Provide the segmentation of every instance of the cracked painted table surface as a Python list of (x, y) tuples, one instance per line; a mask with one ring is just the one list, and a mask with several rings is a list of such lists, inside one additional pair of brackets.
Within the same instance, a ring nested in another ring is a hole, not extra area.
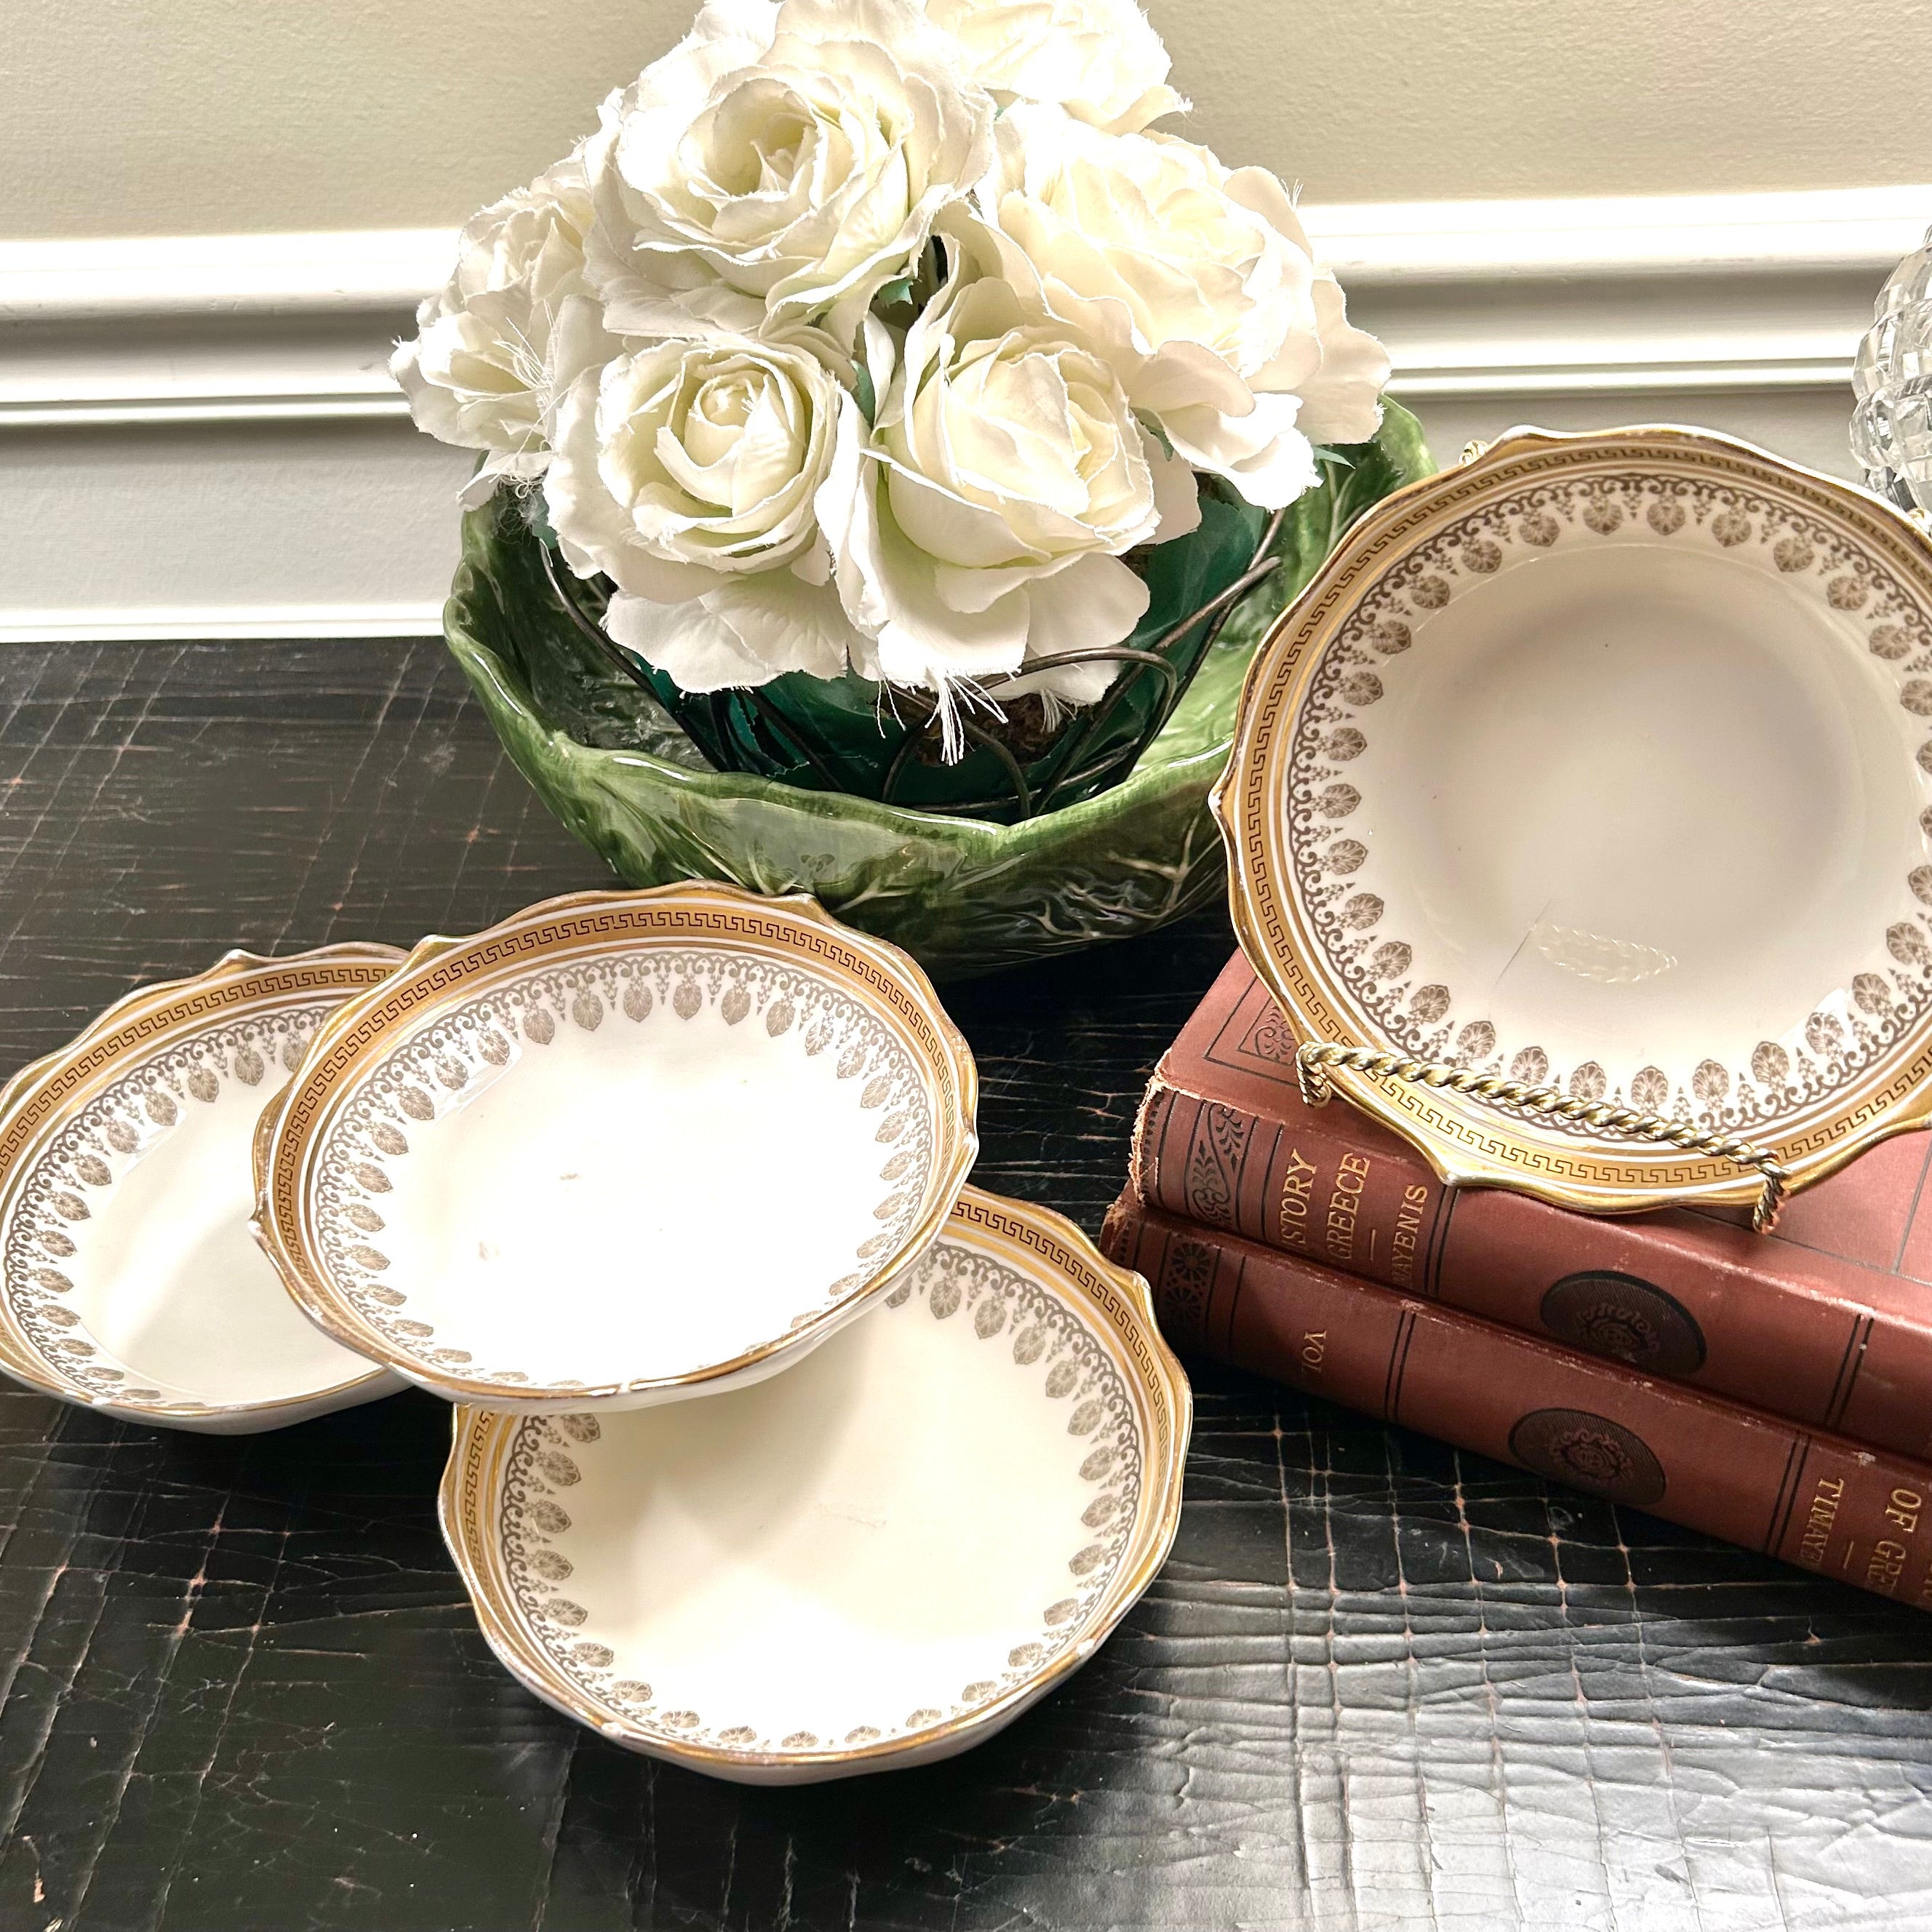
[[(1088, 1670), (1007, 1732), (960, 1760), (918, 1772), (796, 1790), (741, 1790), (624, 1754), (538, 1705), (492, 1661), (467, 1610), (434, 1520), (447, 1412), (416, 1394), (256, 1439), (200, 1438), (119, 1426), (11, 1388), (0, 1396), (0, 1928), (256, 1928), (1234, 1927), (1631, 1928), (1932, 1928), (1932, 1619), (1230, 1373), (1202, 1370), (1185, 1516), (1173, 1558), (1144, 1601)], [(0, 1066), (46, 1052), (136, 982), (197, 970), (232, 944), (272, 950), (476, 928), (543, 895), (604, 882), (601, 866), (543, 814), (434, 644), (9, 646), (0, 660)], [(1119, 1184), (1141, 1084), (1232, 946), (1214, 914), (1162, 935), (950, 990), (982, 1070), (981, 1183), (1061, 1208), (1093, 1229)]]

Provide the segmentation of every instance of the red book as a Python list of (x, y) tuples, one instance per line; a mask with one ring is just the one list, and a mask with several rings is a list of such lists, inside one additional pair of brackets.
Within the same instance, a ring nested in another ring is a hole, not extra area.
[(1192, 1228), (1144, 1207), (1130, 1188), (1109, 1212), (1101, 1244), (1110, 1257), (1148, 1277), (1162, 1330), (1177, 1349), (1205, 1354), (1555, 1480), (1924, 1608), (1932, 1604), (1932, 1467), (1798, 1427), (1789, 1421), (1576, 1353), (1230, 1234)]
[(1339, 1097), (1318, 1112), (1300, 1102), (1291, 1040), (1268, 994), (1238, 954), (1159, 1065), (1136, 1125), (1131, 1177), (1143, 1201), (1167, 1214), (1244, 1238), (1527, 1334), (1688, 1383), (1802, 1424), (1932, 1462), (1932, 1190), (1925, 1186), (1932, 1136), (1897, 1136), (1788, 1202), (1772, 1235), (1757, 1236), (1720, 1211), (1678, 1210), (1618, 1220), (1584, 1216), (1500, 1190), (1445, 1188), (1410, 1144)]

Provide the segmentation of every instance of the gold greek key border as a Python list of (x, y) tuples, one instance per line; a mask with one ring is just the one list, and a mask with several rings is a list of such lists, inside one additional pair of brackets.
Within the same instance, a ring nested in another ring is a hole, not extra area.
[[(1932, 615), (1932, 547), (1909, 519), (1875, 496), (1730, 437), (1664, 424), (1574, 434), (1516, 430), (1461, 465), (1396, 491), (1359, 520), (1262, 642), (1244, 681), (1229, 762), (1210, 800), (1229, 853), (1231, 917), (1242, 948), (1298, 1039), (1384, 1048), (1393, 1045), (1364, 1025), (1318, 964), (1320, 956), (1295, 908), (1280, 842), (1286, 817), (1269, 806), (1282, 795), (1295, 719), (1322, 653), (1370, 585), (1436, 530), (1489, 498), (1540, 480), (1644, 465), (1746, 484), (1850, 530), (1913, 586)], [(1712, 1204), (1754, 1200), (1761, 1184), (1730, 1162), (1622, 1149), (1600, 1154), (1567, 1137), (1559, 1142), (1474, 1100), (1457, 1102), (1431, 1090), (1376, 1081), (1337, 1068), (1335, 1083), (1353, 1102), (1411, 1140), (1446, 1183), (1499, 1185), (1585, 1212), (1626, 1214), (1693, 1198)], [(1796, 1190), (1832, 1173), (1876, 1141), (1932, 1119), (1932, 1018), (1882, 1067), (1824, 1109), (1797, 1116), (1772, 1148)]]
[(974, 1237), (971, 1244), (1020, 1252), (1025, 1270), (1065, 1290), (1096, 1312), (1104, 1336), (1132, 1367), (1150, 1438), (1134, 1531), (1114, 1580), (1088, 1615), (1080, 1637), (992, 1703), (919, 1732), (859, 1747), (778, 1753), (739, 1752), (638, 1731), (625, 1718), (562, 1676), (526, 1630), (502, 1568), (497, 1524), (501, 1474), (520, 1417), (460, 1403), (453, 1411), (452, 1448), (438, 1493), (439, 1522), (487, 1642), (509, 1672), (544, 1701), (616, 1742), (705, 1772), (866, 1767), (868, 1762), (918, 1755), (938, 1742), (990, 1731), (1081, 1666), (1138, 1600), (1166, 1560), (1178, 1531), (1193, 1409), (1190, 1383), (1157, 1329), (1150, 1288), (1141, 1275), (1109, 1263), (1077, 1226), (1052, 1211), (967, 1186), (951, 1211), (947, 1229)]
[(532, 962), (570, 959), (610, 949), (706, 938), (725, 940), (772, 958), (809, 960), (897, 1020), (926, 1067), (936, 1102), (935, 1158), (924, 1213), (898, 1248), (875, 1262), (868, 1280), (806, 1324), (722, 1364), (677, 1376), (555, 1392), (532, 1384), (530, 1405), (578, 1409), (612, 1397), (713, 1382), (825, 1333), (929, 1244), (946, 1220), (976, 1156), (976, 1067), (922, 969), (898, 949), (842, 926), (806, 895), (768, 898), (734, 886), (700, 880), (632, 892), (590, 892), (544, 901), (469, 938), (426, 938), (387, 983), (348, 1003), (320, 1028), (276, 1117), (256, 1225), (290, 1292), (319, 1324), (345, 1345), (454, 1400), (502, 1401), (505, 1388), (413, 1360), (362, 1321), (322, 1264), (308, 1215), (309, 1157), (356, 1070), (400, 1028)]
[(1145, 1418), (1155, 1432), (1158, 1461), (1165, 1465), (1170, 1453), (1172, 1391), (1177, 1376), (1185, 1388), (1185, 1375), (1159, 1334), (1149, 1289), (1142, 1276), (1109, 1263), (1072, 1222), (1046, 1210), (1018, 1204), (969, 1186), (954, 1210), (950, 1226), (976, 1228), (1030, 1257), (1033, 1273), (1041, 1271), (1074, 1286), (1106, 1316), (1145, 1402)]
[(76, 1095), (101, 1083), (99, 1078), (145, 1047), (160, 1045), (228, 1013), (262, 1007), (303, 993), (374, 987), (394, 971), (404, 956), (399, 949), (356, 945), (274, 959), (232, 951), (200, 976), (142, 987), (104, 1010), (68, 1046), (23, 1069), (0, 1093), (0, 1184), (3, 1187), (20, 1152)]

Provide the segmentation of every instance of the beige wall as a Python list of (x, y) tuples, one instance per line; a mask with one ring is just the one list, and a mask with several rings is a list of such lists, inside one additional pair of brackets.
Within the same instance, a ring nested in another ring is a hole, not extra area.
[[(1922, 179), (1932, 127), (1932, 0), (1150, 0), (1196, 110), (1191, 130), (1234, 160), (1264, 160), (1324, 202), (1860, 186)], [(596, 100), (676, 37), (695, 0), (4, 0), (0, 22), (0, 234), (15, 238), (446, 225), (534, 172), (592, 122)]]

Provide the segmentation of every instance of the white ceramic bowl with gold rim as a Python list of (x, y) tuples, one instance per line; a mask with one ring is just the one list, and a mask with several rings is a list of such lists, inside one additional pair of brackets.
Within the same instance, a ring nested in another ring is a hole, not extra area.
[(440, 1500), (442, 1526), (490, 1644), (512, 1672), (542, 1698), (621, 1744), (724, 1778), (753, 1783), (802, 1783), (929, 1762), (968, 1748), (1010, 1721), (1089, 1658), (1152, 1580), (1174, 1537), (1192, 1408), (1186, 1379), (1158, 1334), (1145, 1282), (1105, 1262), (1078, 1229), (1052, 1213), (968, 1189), (938, 1241), (876, 1306), (785, 1375), (711, 1401), (653, 1411), (520, 1417), (460, 1407)]
[[(1229, 767), (1214, 801), (1231, 848), (1233, 916), (1244, 946), (1302, 1040), (1367, 1046), (1559, 1089), (1772, 1150), (1801, 1186), (1932, 1111), (1932, 548), (1906, 518), (1865, 493), (1721, 436), (1669, 427), (1568, 436), (1526, 430), (1382, 502), (1352, 529), (1258, 650), (1247, 681)], [(1415, 1142), (1446, 1178), (1510, 1186), (1592, 1212), (1757, 1198), (1760, 1176), (1730, 1160), (1503, 1111), (1480, 1100), (1349, 1071), (1335, 1084)]]
[(814, 902), (698, 882), (638, 892), (589, 892), (544, 902), (470, 938), (425, 940), (389, 982), (338, 1012), (318, 1036), (277, 1118), (257, 1225), (293, 1296), (330, 1334), (448, 1399), (523, 1409), (644, 1406), (708, 1393), (774, 1372), (855, 1315), (937, 1235), (976, 1154), (974, 1061), (920, 968), (894, 947), (840, 926)]
[(65, 1048), (25, 1069), (0, 1092), (0, 1370), (38, 1390), (126, 1420), (225, 1434), (273, 1429), (393, 1392), (401, 1382), (304, 1322), (250, 1236), (250, 1142), (266, 1104), (286, 1082), (322, 1020), (344, 1000), (386, 978), (404, 956), (385, 946), (343, 945), (275, 959), (232, 952), (199, 976), (141, 988), (106, 1010)]

